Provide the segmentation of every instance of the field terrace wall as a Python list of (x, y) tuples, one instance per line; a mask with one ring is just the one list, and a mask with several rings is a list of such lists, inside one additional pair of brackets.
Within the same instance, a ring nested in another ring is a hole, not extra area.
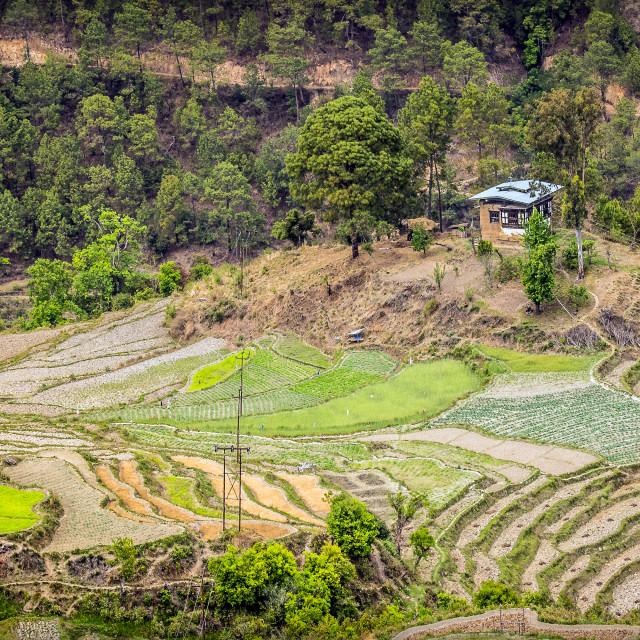
[(588, 639), (601, 640), (623, 640), (640, 636), (640, 626), (622, 625), (573, 625), (551, 624), (540, 622), (537, 613), (529, 609), (492, 610), (477, 616), (454, 618), (427, 625), (410, 628), (396, 635), (392, 640), (414, 640), (434, 636), (440, 636), (458, 633), (477, 633), (502, 631), (513, 632), (524, 619), (524, 631), (526, 635), (540, 635), (561, 637), (570, 640)]

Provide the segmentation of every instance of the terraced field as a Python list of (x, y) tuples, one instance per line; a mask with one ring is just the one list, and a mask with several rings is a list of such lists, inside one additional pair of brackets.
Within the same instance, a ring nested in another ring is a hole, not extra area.
[(11, 487), (0, 485), (0, 534), (18, 531), (30, 527), (38, 521), (39, 516), (31, 509), (44, 498), (44, 494), (37, 491), (22, 491)]

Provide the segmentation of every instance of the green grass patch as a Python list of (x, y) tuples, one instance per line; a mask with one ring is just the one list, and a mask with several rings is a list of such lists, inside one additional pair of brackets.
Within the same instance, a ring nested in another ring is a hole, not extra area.
[(529, 354), (502, 348), (490, 347), (481, 345), (477, 347), (484, 355), (498, 360), (514, 372), (532, 373), (537, 372), (569, 372), (588, 371), (597, 360), (597, 356), (542, 355), (538, 354)]
[[(239, 358), (243, 352), (237, 352), (228, 356), (218, 363), (205, 367), (194, 374), (190, 385), (187, 390), (188, 392), (201, 390), (220, 382), (236, 372), (240, 362)], [(245, 363), (249, 361), (254, 356), (255, 352), (252, 348), (244, 349)]]
[(374, 351), (354, 350), (348, 352), (341, 363), (341, 368), (351, 369), (371, 374), (375, 374), (384, 376), (389, 375), (395, 370), (398, 364), (397, 361), (381, 351)]
[(211, 508), (201, 506), (196, 500), (194, 493), (194, 481), (189, 478), (170, 476), (163, 476), (158, 479), (165, 489), (168, 500), (177, 505), (193, 512), (199, 515), (210, 517), (218, 517), (221, 515), (219, 511)]
[(323, 353), (318, 349), (303, 342), (301, 338), (294, 334), (285, 334), (279, 338), (274, 350), (283, 356), (309, 365), (315, 367), (326, 369), (330, 367), (332, 363), (331, 357)]
[[(258, 435), (287, 436), (318, 434), (347, 433), (360, 430), (379, 428), (390, 425), (425, 421), (451, 406), (454, 401), (481, 387), (481, 380), (462, 363), (455, 360), (444, 359), (436, 361), (418, 363), (406, 368), (390, 379), (364, 388), (349, 396), (335, 399), (318, 406), (268, 415), (258, 415), (245, 418), (242, 422), (242, 431)], [(208, 422), (192, 422), (189, 426), (193, 429), (227, 432), (235, 430), (235, 420), (217, 420)], [(162, 419), (167, 424), (170, 420)], [(258, 429), (263, 424), (265, 429)]]
[(37, 514), (33, 512), (32, 507), (44, 498), (44, 493), (37, 491), (25, 491), (2, 485), (0, 485), (0, 533), (5, 533), (17, 531), (27, 528), (33, 525), (39, 518)]

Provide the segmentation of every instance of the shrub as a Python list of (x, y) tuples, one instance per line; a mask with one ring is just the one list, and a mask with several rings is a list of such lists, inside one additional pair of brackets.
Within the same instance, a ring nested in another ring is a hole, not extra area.
[(192, 261), (192, 266), (189, 278), (190, 281), (198, 281), (212, 274), (214, 269), (209, 263), (206, 257), (200, 254), (197, 254)]
[(568, 345), (578, 348), (594, 348), (598, 345), (600, 338), (598, 334), (586, 325), (578, 325), (568, 330), (564, 335), (564, 339)]
[(581, 307), (588, 305), (589, 301), (589, 294), (585, 286), (581, 285), (582, 286), (570, 286), (567, 292), (567, 295), (570, 301), (576, 305), (576, 306)]
[(517, 279), (520, 275), (520, 264), (518, 260), (515, 256), (504, 256), (495, 272), (495, 276), (499, 282), (504, 283)]
[(474, 605), (480, 608), (486, 609), (507, 606), (516, 606), (520, 604), (520, 599), (517, 593), (512, 589), (506, 585), (497, 582), (492, 580), (488, 580), (483, 582), (479, 590), (474, 594), (473, 599)]
[(179, 289), (182, 278), (182, 274), (173, 260), (168, 262), (160, 266), (159, 283), (159, 290), (162, 296), (166, 297), (178, 289)]
[(134, 304), (134, 297), (129, 293), (119, 293), (112, 297), (111, 306), (112, 310), (115, 311), (131, 308)]

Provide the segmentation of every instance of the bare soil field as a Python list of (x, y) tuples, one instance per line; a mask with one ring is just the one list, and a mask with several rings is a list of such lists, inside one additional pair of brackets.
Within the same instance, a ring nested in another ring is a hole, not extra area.
[(305, 503), (312, 511), (321, 516), (326, 516), (329, 511), (329, 503), (324, 499), (328, 490), (322, 487), (317, 476), (309, 474), (294, 474), (283, 472), (277, 472), (276, 475), (287, 482), (293, 487)]
[(640, 497), (631, 497), (627, 499), (619, 501), (610, 507), (599, 512), (586, 523), (579, 528), (568, 540), (562, 542), (559, 546), (560, 550), (567, 552), (572, 551), (582, 546), (589, 544), (593, 544), (611, 535), (617, 531), (624, 520), (632, 516), (640, 513)]
[[(621, 569), (625, 566), (640, 559), (640, 544), (635, 546), (625, 549), (617, 556), (608, 561), (596, 575), (579, 591), (578, 595), (577, 604), (581, 611), (585, 611), (595, 604), (597, 595), (611, 578)], [(640, 598), (640, 590), (635, 590), (635, 597)], [(620, 606), (616, 600), (614, 608), (618, 609)], [(636, 608), (640, 602), (635, 604), (632, 608)]]
[(497, 459), (507, 460), (534, 467), (545, 473), (557, 475), (573, 472), (598, 460), (595, 455), (559, 446), (539, 444), (515, 440), (501, 440), (457, 427), (444, 427), (399, 434), (377, 434), (361, 437), (363, 441), (383, 442), (401, 439), (408, 440), (422, 440), (455, 446), (472, 451), (489, 455)]
[(614, 587), (612, 594), (612, 602), (609, 608), (610, 613), (619, 616), (626, 614), (640, 606), (640, 571), (636, 571), (629, 576), (620, 583)]
[[(296, 532), (296, 528), (290, 525), (282, 524), (278, 524), (270, 522), (254, 521), (249, 520), (242, 522), (242, 527), (253, 531), (262, 537), (268, 540), (272, 540), (286, 536)], [(204, 540), (213, 540), (220, 534), (221, 528), (221, 524), (213, 523), (200, 523), (200, 532)]]
[(104, 494), (85, 483), (81, 476), (65, 462), (54, 458), (29, 458), (12, 467), (6, 467), (5, 472), (12, 482), (26, 486), (39, 486), (58, 495), (65, 511), (60, 524), (46, 550), (62, 552), (111, 544), (115, 537), (131, 537), (137, 545), (180, 533), (183, 529), (179, 526), (171, 524), (135, 522), (119, 516), (112, 512), (100, 507)]
[(497, 581), (499, 578), (500, 571), (498, 566), (495, 561), (480, 552), (474, 554), (473, 559), (476, 564), (476, 570), (474, 576), (474, 581), (477, 588), (479, 588), (484, 581), (491, 580)]
[(114, 478), (110, 469), (105, 465), (98, 465), (95, 469), (97, 475), (107, 488), (115, 494), (125, 505), (132, 512), (142, 515), (153, 515), (153, 512), (148, 503), (135, 497), (132, 487), (119, 481)]
[(586, 569), (589, 564), (591, 557), (589, 554), (579, 556), (575, 562), (564, 572), (558, 580), (549, 584), (549, 589), (554, 600), (557, 599), (566, 584), (580, 573)]
[(538, 591), (538, 587), (536, 579), (537, 574), (541, 571), (561, 554), (548, 540), (541, 540), (535, 556), (532, 562), (527, 567), (522, 575), (521, 584), (523, 591)]
[(201, 519), (191, 512), (152, 494), (144, 484), (142, 479), (135, 469), (135, 464), (131, 461), (122, 461), (119, 466), (120, 480), (133, 488), (142, 498), (156, 507), (162, 516), (185, 523), (191, 523)]
[(527, 494), (535, 490), (545, 484), (548, 480), (545, 476), (541, 476), (524, 487), (517, 490), (500, 499), (488, 509), (480, 514), (468, 525), (463, 529), (457, 542), (457, 546), (461, 548), (472, 542), (476, 541), (482, 531), (489, 523), (494, 518), (504, 509)]
[(257, 501), (266, 506), (285, 513), (299, 520), (318, 526), (326, 526), (323, 521), (309, 514), (290, 502), (283, 490), (268, 483), (258, 476), (247, 474), (243, 476), (244, 485), (252, 492)]

